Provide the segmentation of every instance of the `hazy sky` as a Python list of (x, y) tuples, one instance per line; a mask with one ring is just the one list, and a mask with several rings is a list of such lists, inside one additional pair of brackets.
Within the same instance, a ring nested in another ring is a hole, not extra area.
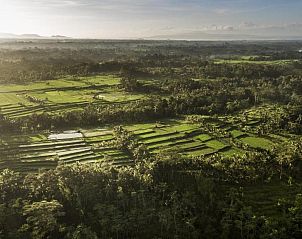
[(294, 34), (302, 37), (302, 0), (0, 0), (0, 32), (6, 32), (19, 34), (26, 33), (36, 33), (42, 35), (51, 35), (58, 34), (74, 37), (107, 38), (133, 38), (201, 31), (216, 33), (265, 34)]

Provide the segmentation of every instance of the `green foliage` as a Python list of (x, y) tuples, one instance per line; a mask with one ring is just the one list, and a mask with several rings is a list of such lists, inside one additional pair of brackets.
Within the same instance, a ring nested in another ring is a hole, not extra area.
[(136, 163), (137, 162), (141, 159), (149, 160), (150, 154), (148, 150), (144, 144), (138, 142), (138, 141), (134, 136), (134, 135), (120, 126), (114, 128), (114, 135), (116, 139), (114, 143), (116, 148), (127, 151), (133, 159)]
[(263, 225), (263, 219), (256, 217), (253, 213), (251, 208), (245, 205), (243, 201), (243, 193), (237, 190), (231, 189), (227, 197), (226, 206), (223, 210), (224, 214), (221, 221), (222, 227), (222, 238), (258, 238), (263, 235), (261, 230), (259, 230)]
[(82, 225), (78, 225), (74, 231), (67, 235), (67, 238), (70, 239), (84, 239), (82, 238), (89, 239), (98, 239), (97, 234), (90, 229), (90, 228), (86, 226), (81, 224)]
[(38, 239), (48, 238), (59, 237), (61, 233), (65, 229), (63, 225), (58, 223), (59, 218), (64, 216), (63, 207), (58, 201), (54, 200), (50, 201), (46, 201), (34, 202), (31, 204), (23, 206), (23, 214), (26, 218), (26, 224), (22, 225), (20, 231), (30, 232), (31, 236)]
[[(150, 163), (138, 163), (134, 168), (128, 167), (117, 169), (112, 168), (106, 170), (99, 165), (83, 165), (61, 166), (54, 170), (18, 177), (14, 195), (10, 198), (2, 199), (0, 206), (0, 237), (5, 238), (139, 238), (169, 238), (173, 237), (186, 238), (263, 238), (285, 238), (284, 235), (290, 235), (294, 238), (299, 238), (301, 231), (301, 195), (297, 195), (296, 201), (285, 203), (277, 218), (256, 215), (246, 202), (245, 197), (241, 189), (233, 189), (225, 185), (212, 174), (210, 169), (206, 167), (194, 173), (184, 161), (180, 160), (174, 155), (169, 155)], [(10, 188), (2, 187), (1, 193), (8, 195)], [(229, 171), (234, 179), (238, 171)], [(4, 173), (1, 178), (8, 178)]]

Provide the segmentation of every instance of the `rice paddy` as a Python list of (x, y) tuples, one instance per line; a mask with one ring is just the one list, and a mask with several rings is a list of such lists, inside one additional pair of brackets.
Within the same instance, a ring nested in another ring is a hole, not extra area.
[[(239, 155), (252, 150), (271, 150), (274, 146), (287, 140), (291, 135), (273, 134), (260, 136), (254, 132), (254, 128), (260, 123), (262, 115), (262, 107), (248, 110), (243, 114), (215, 117), (204, 116), (203, 120), (207, 122), (207, 128), (202, 124), (190, 122), (183, 117), (155, 122), (126, 125), (121, 125), (127, 130), (132, 133), (139, 143), (144, 144), (152, 155), (160, 154), (165, 151), (169, 151), (181, 154), (186, 157), (193, 157), (208, 156), (214, 154), (220, 154), (226, 156)], [(60, 164), (83, 163), (99, 162), (106, 167), (116, 166), (133, 165), (134, 161), (129, 153), (111, 146), (114, 139), (113, 126), (107, 125), (99, 128), (70, 130), (61, 132), (39, 132), (29, 135), (0, 135), (0, 151), (4, 153), (0, 154), (0, 168), (11, 168), (18, 171), (32, 171), (53, 168)], [(0, 91), (0, 114), (11, 119), (19, 118), (24, 116), (46, 112), (55, 114), (64, 111), (70, 111), (82, 108), (89, 104), (102, 104), (123, 103), (143, 99), (147, 94), (130, 94), (119, 88), (119, 78), (109, 75), (92, 77), (72, 78), (34, 83), (27, 85), (2, 85)]]
[[(8, 167), (20, 171), (35, 171), (41, 169), (46, 169), (53, 168), (60, 164), (83, 163), (89, 163), (96, 162), (101, 163), (104, 167), (133, 165), (134, 161), (128, 153), (114, 147), (110, 144), (114, 139), (113, 126), (104, 126), (104, 127), (92, 129), (79, 129), (74, 131), (54, 132), (44, 132), (34, 135), (3, 135), (0, 137), (1, 141), (1, 151), (5, 153), (0, 156), (0, 168)], [(272, 149), (274, 145), (282, 142), (288, 138), (281, 135), (267, 136), (258, 136), (250, 132), (246, 132), (236, 128), (230, 123), (226, 123), (225, 119), (211, 121), (213, 128), (224, 130), (226, 133), (220, 136), (214, 133), (208, 132), (199, 124), (187, 121), (183, 118), (178, 119), (172, 119), (159, 122), (125, 125), (123, 127), (135, 136), (138, 142), (145, 145), (151, 154), (155, 155), (165, 151), (169, 151), (181, 154), (186, 157), (191, 157), (208, 156), (216, 153), (226, 156), (239, 155), (251, 150), (264, 149), (268, 150)], [(241, 142), (241, 144), (235, 144), (234, 141)], [(250, 146), (248, 150), (244, 145)]]
[(123, 103), (144, 98), (146, 96), (142, 94), (130, 94), (125, 92), (119, 88), (119, 78), (111, 75), (102, 75), (102, 76), (70, 78), (34, 83), (23, 85), (16, 85), (12, 84), (6, 85), (1, 85), (0, 90), (0, 114), (11, 119), (19, 118), (33, 114), (41, 114), (45, 112), (50, 113), (56, 113), (70, 111), (83, 108), (87, 105), (96, 103), (98, 104)]

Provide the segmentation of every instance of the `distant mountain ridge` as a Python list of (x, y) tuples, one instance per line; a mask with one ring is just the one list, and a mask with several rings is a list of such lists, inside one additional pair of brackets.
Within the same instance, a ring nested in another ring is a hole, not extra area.
[(20, 35), (19, 36), (19, 37), (24, 38), (39, 38), (43, 37), (37, 34), (22, 34)]
[(169, 40), (302, 40), (302, 36), (288, 35), (287, 36), (281, 35), (269, 35), (251, 34), (245, 33), (247, 34), (231, 33), (233, 32), (227, 33), (210, 33), (198, 31), (194, 31), (196, 32), (177, 33), (171, 34), (157, 35), (145, 38), (148, 39)]
[(50, 37), (48, 36), (42, 36), (38, 34), (22, 34), (4, 33), (0, 33), (0, 38), (13, 39), (50, 39), (55, 38), (66, 39), (71, 38), (66, 36), (60, 35), (54, 35)]
[(55, 38), (71, 38), (63, 35), (62, 35), (53, 35), (50, 37)]

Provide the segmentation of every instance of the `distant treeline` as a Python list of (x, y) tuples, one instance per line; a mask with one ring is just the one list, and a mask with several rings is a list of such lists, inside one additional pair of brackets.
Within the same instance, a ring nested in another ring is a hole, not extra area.
[(238, 77), (252, 78), (271, 77), (293, 74), (301, 74), (301, 61), (294, 64), (282, 65), (238, 64), (214, 64), (213, 59), (228, 59), (251, 55), (253, 61), (262, 60), (302, 59), (302, 54), (298, 52), (302, 44), (289, 42), (269, 43), (264, 42), (251, 44), (222, 42), (182, 42), (114, 41), (110, 42), (84, 41), (73, 41), (68, 42), (42, 41), (33, 42), (8, 42), (8, 48), (2, 49), (0, 44), (0, 83), (26, 83), (34, 81), (49, 80), (69, 75), (83, 76), (97, 74), (108, 71), (118, 73), (124, 66), (138, 69), (145, 74), (158, 74), (171, 77), (193, 78)]

